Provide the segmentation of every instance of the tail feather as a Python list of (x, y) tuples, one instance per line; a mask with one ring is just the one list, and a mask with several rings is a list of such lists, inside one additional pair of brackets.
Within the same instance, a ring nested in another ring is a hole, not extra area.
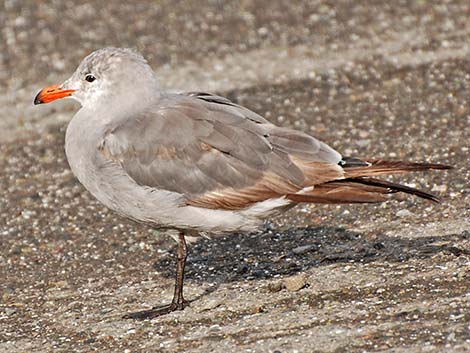
[(391, 182), (384, 180), (372, 178), (354, 178), (354, 182), (365, 185), (378, 187), (387, 190), (387, 193), (393, 193), (402, 192), (420, 197), (434, 202), (439, 203), (440, 199), (434, 195), (418, 189), (414, 188), (401, 184)]
[(365, 185), (361, 183), (357, 183), (353, 181), (340, 180), (322, 184), (315, 186), (313, 190), (305, 193), (290, 194), (286, 197), (295, 202), (319, 203), (330, 204), (363, 203), (376, 203), (385, 201), (389, 198), (384, 194), (388, 194), (387, 190), (381, 187), (371, 186)]
[(440, 202), (439, 198), (431, 194), (421, 190), (400, 184), (373, 178), (352, 178), (329, 182), (315, 186), (313, 190), (306, 193), (290, 194), (286, 197), (295, 202), (324, 203), (336, 204), (353, 203), (374, 203), (386, 201), (392, 193), (402, 192), (413, 195), (438, 203)]
[(367, 161), (368, 165), (364, 166), (357, 166), (357, 163), (351, 164), (346, 164), (342, 166), (345, 169), (345, 178), (367, 177), (405, 173), (414, 171), (437, 170), (443, 170), (452, 169), (452, 167), (447, 165), (430, 163), (417, 163), (398, 161), (391, 161), (375, 160), (373, 161)]
[(421, 190), (404, 185), (374, 178), (375, 176), (396, 174), (417, 171), (423, 171), (432, 169), (441, 170), (451, 169), (453, 167), (447, 165), (428, 163), (416, 163), (397, 161), (384, 161), (380, 160), (372, 161), (365, 161), (355, 158), (344, 158), (340, 164), (344, 170), (345, 174), (345, 179), (334, 180), (324, 183), (315, 186), (311, 191), (287, 195), (288, 198), (295, 202), (330, 203), (336, 204), (345, 203), (371, 203), (382, 202), (388, 199), (389, 194), (400, 192), (417, 196), (437, 203), (440, 202), (439, 198), (431, 194)]

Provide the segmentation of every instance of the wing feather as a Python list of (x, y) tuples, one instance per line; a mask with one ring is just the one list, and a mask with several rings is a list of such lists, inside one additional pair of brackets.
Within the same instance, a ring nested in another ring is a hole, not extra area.
[[(237, 105), (222, 97), (201, 93), (191, 93), (187, 95), (173, 95), (162, 98), (159, 102), (108, 131), (100, 147), (103, 157), (116, 164), (140, 185), (157, 189), (162, 189), (182, 194), (190, 205), (208, 208), (241, 209), (260, 201), (295, 193), (316, 181), (328, 181), (344, 177), (342, 168), (338, 166), (341, 156), (327, 145), (304, 133), (274, 126), (257, 114)], [(316, 172), (327, 177), (315, 177)]]

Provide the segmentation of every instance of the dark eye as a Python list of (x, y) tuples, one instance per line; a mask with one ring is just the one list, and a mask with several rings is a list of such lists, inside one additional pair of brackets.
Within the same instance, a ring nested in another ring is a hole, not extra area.
[(85, 77), (85, 79), (86, 81), (91, 83), (92, 82), (96, 80), (95, 76), (94, 76), (91, 74), (87, 74)]

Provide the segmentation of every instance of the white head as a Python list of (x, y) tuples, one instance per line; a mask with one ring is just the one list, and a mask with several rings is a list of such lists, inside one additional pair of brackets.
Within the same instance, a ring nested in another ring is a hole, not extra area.
[(141, 102), (153, 99), (158, 95), (159, 87), (158, 81), (152, 69), (141, 55), (129, 49), (115, 48), (104, 48), (96, 51), (87, 56), (80, 64), (71, 77), (61, 84), (47, 87), (40, 91), (34, 100), (35, 104), (47, 103), (61, 98), (70, 97), (80, 102), (83, 107), (118, 106), (132, 105), (137, 98)]

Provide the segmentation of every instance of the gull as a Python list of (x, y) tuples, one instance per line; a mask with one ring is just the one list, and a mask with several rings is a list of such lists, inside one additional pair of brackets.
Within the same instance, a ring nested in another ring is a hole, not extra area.
[(102, 48), (88, 55), (64, 83), (43, 88), (34, 99), (34, 104), (48, 103), (63, 98), (73, 98), (82, 105), (68, 125), (65, 138), (65, 152), (72, 172), (89, 192), (104, 205), (123, 216), (153, 228), (175, 232), (178, 245), (174, 295), (171, 304), (124, 315), (125, 318), (150, 319), (178, 310), (183, 310), (187, 303), (183, 295), (184, 272), (187, 255), (186, 237), (232, 233), (246, 233), (258, 231), (265, 220), (301, 203), (339, 204), (348, 203), (374, 203), (386, 201), (392, 193), (401, 192), (437, 202), (439, 198), (424, 191), (378, 178), (385, 175), (435, 169), (450, 169), (441, 164), (365, 159), (343, 156), (325, 143), (303, 132), (275, 125), (256, 113), (221, 96), (203, 92), (173, 93), (163, 90), (153, 70), (142, 56), (133, 50), (120, 48)]

